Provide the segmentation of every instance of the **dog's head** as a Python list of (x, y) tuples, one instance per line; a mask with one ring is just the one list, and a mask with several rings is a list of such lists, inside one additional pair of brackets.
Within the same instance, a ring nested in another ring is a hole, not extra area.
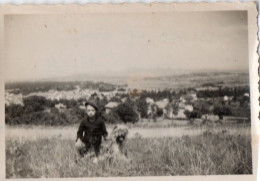
[(119, 144), (121, 144), (126, 140), (128, 133), (128, 128), (126, 126), (122, 125), (117, 125), (113, 128), (112, 135), (113, 139)]

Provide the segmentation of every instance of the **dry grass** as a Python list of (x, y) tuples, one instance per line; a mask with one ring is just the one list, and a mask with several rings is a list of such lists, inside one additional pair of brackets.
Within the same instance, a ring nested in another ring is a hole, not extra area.
[(56, 138), (50, 139), (24, 140), (16, 140), (13, 138), (7, 138), (6, 143), (6, 174), (7, 178), (42, 177), (82, 177), (105, 176), (138, 176), (183, 175), (202, 175), (235, 174), (252, 174), (252, 162), (251, 141), (250, 136), (245, 135), (241, 136), (229, 135), (226, 133), (215, 133), (207, 131), (198, 136), (183, 136), (179, 138), (148, 138), (134, 137), (128, 140), (126, 144), (131, 162), (123, 162), (119, 160), (111, 159), (100, 161), (98, 165), (93, 164), (91, 158), (84, 158), (77, 165), (75, 162), (74, 140), (69, 140)]

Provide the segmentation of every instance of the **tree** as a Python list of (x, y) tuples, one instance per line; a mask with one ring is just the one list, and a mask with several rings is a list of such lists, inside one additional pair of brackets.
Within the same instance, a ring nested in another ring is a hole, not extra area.
[(141, 98), (137, 100), (137, 109), (140, 114), (142, 118), (147, 118), (148, 117), (147, 112), (148, 105), (145, 99), (143, 98)]
[(116, 112), (120, 118), (124, 123), (131, 122), (129, 123), (134, 123), (138, 121), (138, 114), (135, 112), (133, 107), (128, 103), (123, 103), (121, 104), (117, 107)]
[(19, 117), (23, 114), (24, 108), (23, 110), (23, 106), (15, 104), (11, 104), (11, 105), (5, 107), (5, 114), (7, 117), (8, 115), (10, 119), (11, 118)]
[(191, 112), (187, 110), (186, 109), (184, 113), (188, 119), (192, 119), (201, 118), (202, 115), (200, 111), (196, 110), (191, 111)]
[(120, 98), (117, 96), (115, 96), (111, 98), (110, 101), (113, 102), (122, 102)]
[(45, 97), (39, 96), (31, 96), (23, 99), (24, 105), (25, 114), (26, 113), (36, 112), (43, 111), (46, 106), (47, 108), (48, 103), (47, 99)]
[(224, 115), (227, 115), (225, 116), (233, 114), (232, 113), (231, 109), (229, 108), (231, 107), (221, 105), (219, 105), (215, 107), (213, 111), (214, 114), (219, 116), (220, 117), (218, 118), (222, 120)]
[(163, 110), (164, 109), (158, 108), (157, 112), (157, 116), (160, 117), (162, 117), (164, 113)]
[(119, 116), (116, 112), (112, 111), (110, 113), (102, 115), (104, 116), (106, 122), (109, 123), (118, 123), (122, 122), (121, 118)]
[(179, 110), (179, 102), (177, 101), (173, 102), (172, 101), (171, 105), (168, 106), (172, 106), (173, 110), (173, 114), (176, 115), (178, 114)]
[(65, 99), (61, 99), (59, 102), (65, 105), (67, 109), (68, 108), (72, 108), (77, 106), (78, 104), (76, 100), (71, 99), (69, 100)]

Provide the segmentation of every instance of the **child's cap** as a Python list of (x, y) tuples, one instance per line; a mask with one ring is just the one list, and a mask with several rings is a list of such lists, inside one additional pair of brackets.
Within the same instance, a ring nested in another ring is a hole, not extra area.
[(96, 103), (92, 101), (87, 101), (85, 104), (85, 106), (88, 106), (89, 105), (93, 107), (97, 110), (98, 110), (98, 107)]

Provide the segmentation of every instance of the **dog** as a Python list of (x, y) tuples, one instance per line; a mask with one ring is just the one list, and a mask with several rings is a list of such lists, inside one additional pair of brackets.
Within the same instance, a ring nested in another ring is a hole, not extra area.
[(127, 138), (127, 136), (129, 132), (127, 127), (123, 125), (115, 125), (113, 129), (107, 140), (103, 142), (101, 146), (100, 155), (99, 159), (101, 160), (106, 159), (118, 159), (126, 161), (129, 161), (128, 154), (127, 156), (127, 151), (125, 145)]

